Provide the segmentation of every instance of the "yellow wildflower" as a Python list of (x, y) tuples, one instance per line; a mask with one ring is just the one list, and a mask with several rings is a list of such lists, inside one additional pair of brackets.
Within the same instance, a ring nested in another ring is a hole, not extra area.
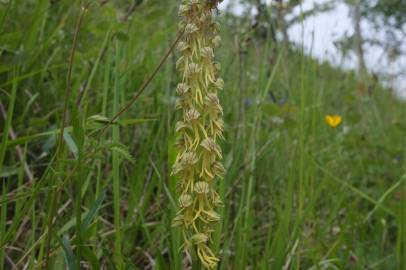
[(340, 125), (342, 121), (342, 117), (338, 115), (326, 115), (325, 117), (325, 121), (330, 127), (335, 128)]

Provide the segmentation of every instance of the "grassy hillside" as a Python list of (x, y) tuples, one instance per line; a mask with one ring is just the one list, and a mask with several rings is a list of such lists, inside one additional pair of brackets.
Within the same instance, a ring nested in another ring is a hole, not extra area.
[[(123, 1), (101, 4), (105, 1), (94, 1), (84, 10), (77, 2), (38, 0), (0, 2), (0, 98), (1, 104), (0, 191), (0, 269), (158, 269), (182, 269), (191, 263), (179, 250), (182, 244), (179, 230), (171, 227), (171, 221), (177, 210), (176, 179), (169, 174), (176, 155), (174, 127), (180, 116), (175, 110), (176, 86), (180, 78), (175, 68), (177, 54), (171, 54), (154, 77), (150, 77), (177, 37), (177, 1), (147, 1), (133, 9)], [(405, 185), (406, 106), (395, 99), (376, 82), (358, 82), (356, 75), (317, 61), (301, 54), (300, 49), (282, 50), (272, 40), (244, 28), (244, 22), (230, 16), (221, 16), (223, 47), (215, 53), (221, 64), (225, 87), (220, 98), (224, 109), (225, 139), (223, 143), (224, 163), (227, 173), (218, 188), (223, 199), (222, 218), (212, 242), (222, 259), (218, 269), (404, 269), (406, 213)], [(327, 114), (339, 114), (344, 121), (336, 129), (328, 126), (324, 119)], [(111, 125), (105, 125), (137, 94), (139, 98)], [(149, 78), (153, 79), (144, 92), (141, 85)], [(60, 136), (65, 114), (66, 127)]]

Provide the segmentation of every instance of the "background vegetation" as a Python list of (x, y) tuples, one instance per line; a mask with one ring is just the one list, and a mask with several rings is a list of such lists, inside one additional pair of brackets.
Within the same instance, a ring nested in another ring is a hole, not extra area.
[[(178, 230), (170, 228), (171, 220), (177, 211), (175, 186), (176, 180), (169, 175), (176, 153), (174, 147), (174, 125), (179, 115), (175, 111), (175, 88), (179, 78), (175, 69), (176, 53), (170, 55), (144, 91), (145, 82), (157, 68), (177, 37), (177, 1), (95, 1), (88, 3), (40, 0), (0, 1), (0, 116), (1, 122), (0, 175), (0, 269), (183, 269), (190, 266), (189, 259), (180, 252), (181, 238)], [(302, 54), (300, 49), (273, 38), (272, 28), (247, 15), (238, 17), (225, 13), (221, 15), (223, 46), (216, 54), (221, 63), (225, 87), (220, 98), (225, 111), (226, 139), (223, 144), (227, 175), (218, 187), (225, 204), (213, 244), (222, 259), (218, 269), (405, 269), (406, 245), (405, 183), (406, 107), (370, 76), (360, 80), (356, 72), (343, 71)], [(339, 114), (344, 123), (333, 129), (323, 121), (326, 114)], [(136, 101), (108, 126), (112, 119), (135, 95)]]

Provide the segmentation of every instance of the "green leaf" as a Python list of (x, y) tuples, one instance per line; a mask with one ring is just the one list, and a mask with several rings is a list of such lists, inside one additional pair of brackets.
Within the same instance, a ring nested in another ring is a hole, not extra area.
[(72, 123), (73, 131), (73, 137), (79, 150), (82, 152), (85, 139), (85, 135), (82, 118), (80, 115), (80, 114), (75, 108), (73, 111), (73, 119)]
[(62, 239), (55, 233), (54, 232), (54, 236), (58, 241), (62, 247), (65, 260), (69, 270), (76, 270), (76, 259), (73, 251), (68, 238), (64, 235), (62, 238)]
[(50, 269), (66, 269), (66, 263), (65, 256), (63, 251), (59, 252), (55, 255), (55, 258), (52, 263), (52, 268)]
[(64, 139), (67, 144), (69, 149), (77, 160), (78, 156), (78, 148), (76, 144), (70, 134), (65, 130), (63, 136)]
[(37, 129), (45, 127), (49, 124), (49, 120), (47, 119), (37, 117), (33, 117), (29, 119), (29, 123), (30, 127), (37, 128)]
[(123, 32), (119, 32), (115, 34), (117, 35), (116, 36), (118, 40), (125, 42), (127, 42), (129, 39), (128, 35)]
[(19, 167), (12, 166), (14, 167), (7, 166), (3, 166), (0, 171), (0, 177), (4, 177), (4, 178), (12, 176), (17, 174), (17, 173), (19, 169)]
[(106, 195), (105, 188), (98, 197), (93, 205), (89, 211), (86, 215), (82, 223), (82, 230), (85, 231), (91, 222), (94, 218), (101, 206), (103, 201), (104, 201)]
[(19, 47), (22, 35), (22, 33), (20, 32), (10, 32), (12, 33), (7, 33), (0, 35), (0, 42), (2, 49), (5, 49), (11, 51), (16, 51), (18, 48)]
[[(26, 143), (34, 140), (58, 135), (60, 131), (60, 129), (56, 129), (52, 130), (35, 134), (19, 137), (13, 140), (8, 141), (7, 146), (8, 147), (12, 147), (18, 145), (24, 144)], [(65, 131), (70, 131), (73, 129), (70, 127), (65, 127)]]
[[(87, 122), (90, 124), (95, 122), (99, 123), (103, 123), (105, 124), (109, 123), (111, 119), (107, 117), (100, 115), (93, 115), (89, 117), (88, 116)], [(113, 124), (115, 123), (114, 121)]]
[(133, 163), (135, 163), (135, 159), (134, 159), (126, 148), (122, 146), (114, 146), (109, 149), (112, 149), (110, 150), (119, 154), (124, 158), (130, 162)]
[(101, 269), (100, 266), (99, 260), (96, 255), (89, 247), (85, 246), (83, 246), (82, 249), (82, 253), (84, 257), (91, 265), (92, 266), (91, 269)]
[[(62, 228), (57, 231), (58, 235), (62, 235), (63, 234), (73, 227), (75, 225), (76, 221), (76, 217), (74, 217), (72, 218), (62, 226)], [(87, 214), (87, 212), (81, 214), (81, 218), (83, 221), (83, 219)]]

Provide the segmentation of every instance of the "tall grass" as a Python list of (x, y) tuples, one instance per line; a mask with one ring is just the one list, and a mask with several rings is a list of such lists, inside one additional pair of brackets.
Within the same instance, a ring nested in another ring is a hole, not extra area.
[[(180, 251), (182, 236), (170, 226), (178, 209), (175, 200), (175, 178), (169, 175), (176, 156), (173, 127), (178, 119), (174, 111), (178, 74), (175, 69), (176, 54), (167, 54), (177, 37), (177, 2), (148, 1), (136, 7), (125, 21), (128, 6), (121, 2), (102, 4), (93, 1), (83, 18), (72, 63), (71, 94), (65, 99), (70, 54), (82, 5), (65, 1), (10, 1), (0, 6), (0, 100), (5, 109), (1, 111), (0, 184), (0, 269), (81, 269), (183, 269), (189, 262)], [(223, 46), (218, 53), (226, 89), (219, 95), (224, 108), (225, 123), (224, 162), (228, 174), (219, 184), (219, 193), (226, 203), (221, 210), (222, 219), (213, 237), (215, 250), (221, 255), (218, 269), (403, 269), (405, 253), (405, 161), (406, 107), (379, 86), (359, 83), (355, 75), (313, 60), (294, 47), (284, 52), (269, 36), (258, 35), (247, 26), (246, 19), (223, 14), (221, 18)], [(326, 114), (340, 114), (344, 122), (334, 130), (323, 122)], [(66, 126), (61, 133), (65, 100), (67, 105)], [(134, 99), (132, 105), (113, 121), (113, 117)], [(64, 147), (55, 155), (59, 137)], [(35, 178), (29, 181), (27, 167)]]

